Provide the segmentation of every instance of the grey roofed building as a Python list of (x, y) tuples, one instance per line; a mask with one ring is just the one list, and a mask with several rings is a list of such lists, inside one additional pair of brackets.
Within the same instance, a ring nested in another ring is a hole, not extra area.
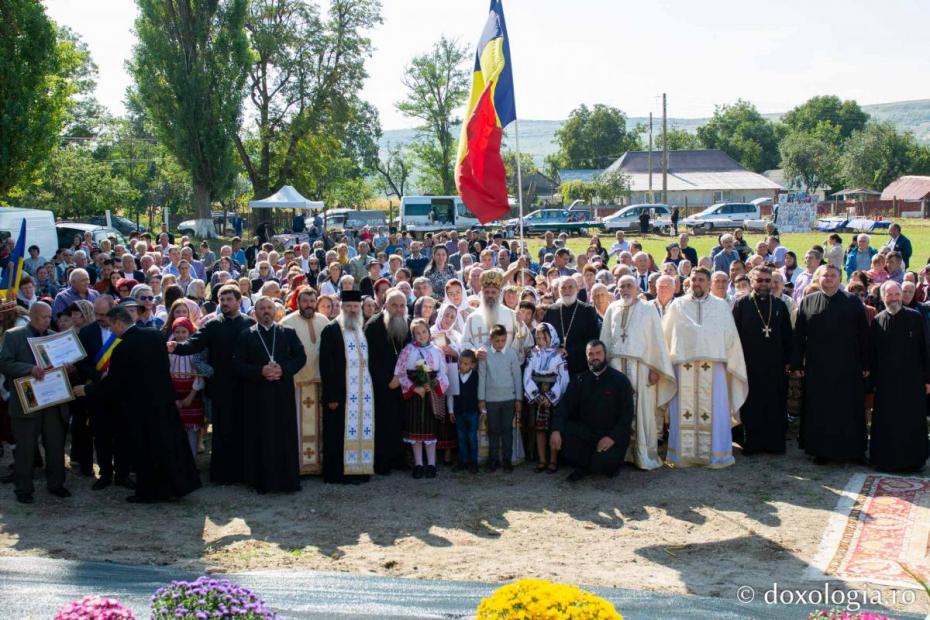
[[(692, 150), (668, 151), (668, 204), (677, 206), (702, 207), (719, 202), (747, 202), (760, 197), (773, 197), (777, 191), (785, 189), (782, 185), (745, 168), (721, 150)], [(661, 199), (662, 181), (662, 151), (652, 151), (652, 196), (649, 195), (649, 151), (630, 151), (620, 157), (605, 172), (620, 171), (629, 177), (631, 191), (630, 204), (647, 203)]]

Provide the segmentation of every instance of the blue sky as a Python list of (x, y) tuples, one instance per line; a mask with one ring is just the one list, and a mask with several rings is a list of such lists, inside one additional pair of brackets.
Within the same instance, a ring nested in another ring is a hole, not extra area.
[[(580, 103), (607, 103), (635, 116), (661, 112), (661, 92), (668, 92), (670, 117), (710, 116), (715, 105), (743, 98), (754, 102), (762, 112), (782, 112), (812, 96), (827, 93), (858, 100), (862, 104), (929, 98), (930, 53), (920, 39), (930, 18), (930, 2), (923, 0), (783, 0), (779, 2), (720, 0), (640, 0), (503, 0), (511, 38), (518, 116), (527, 119), (562, 119)], [(371, 33), (377, 51), (367, 65), (370, 76), (362, 95), (378, 107), (385, 130), (415, 125), (395, 111), (394, 103), (402, 97), (400, 78), (411, 56), (426, 51), (442, 33), (473, 47), (487, 15), (488, 0), (384, 0), (384, 24)], [(122, 96), (130, 80), (124, 67), (134, 41), (131, 30), (136, 11), (133, 0), (44, 0), (51, 17), (82, 34), (100, 68), (98, 96), (113, 112), (122, 112)]]

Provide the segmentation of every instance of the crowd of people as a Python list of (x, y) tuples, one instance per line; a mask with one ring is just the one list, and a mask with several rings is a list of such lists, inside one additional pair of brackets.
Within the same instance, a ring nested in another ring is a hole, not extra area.
[[(417, 479), (435, 479), (443, 462), (462, 474), (509, 472), (526, 460), (545, 475), (572, 465), (571, 482), (595, 473), (614, 477), (625, 461), (644, 471), (669, 466), (727, 467), (738, 454), (785, 453), (789, 422), (799, 418), (799, 446), (817, 462), (856, 461), (887, 471), (920, 470), (928, 457), (926, 394), (930, 391), (928, 273), (908, 271), (912, 248), (896, 223), (880, 247), (862, 233), (847, 250), (837, 234), (797, 255), (771, 225), (764, 240), (750, 247), (739, 230), (721, 235), (711, 252), (700, 257), (683, 233), (658, 256), (619, 232), (608, 247), (595, 235), (584, 252), (572, 254), (565, 235), (546, 234), (535, 256), (514, 240), (482, 230), (438, 232), (420, 239), (382, 227), (318, 235), (315, 226), (287, 248), (274, 239), (233, 240), (214, 253), (209, 245), (169, 235), (133, 234), (126, 244), (78, 237), (48, 261), (31, 247), (18, 295), (0, 307), (0, 372), (5, 376), (0, 439), (14, 450), (13, 470), (6, 477), (20, 502), (34, 502), (34, 472), (44, 466), (49, 493), (65, 498), (66, 449), (73, 472), (92, 479), (95, 491), (116, 485), (132, 489), (131, 502), (154, 502), (182, 496), (201, 486), (197, 454), (208, 455), (211, 483), (248, 485), (260, 493), (299, 491), (302, 476), (320, 474), (327, 483), (357, 484), (404, 469)], [(11, 385), (19, 377), (43, 378), (47, 369), (36, 365), (27, 338), (74, 328), (87, 356), (67, 369), (76, 400), (27, 414)]]

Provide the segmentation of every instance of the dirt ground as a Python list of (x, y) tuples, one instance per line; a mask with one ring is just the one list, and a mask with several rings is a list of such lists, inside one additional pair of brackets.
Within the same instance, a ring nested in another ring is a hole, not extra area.
[[(182, 501), (159, 505), (126, 504), (127, 490), (113, 487), (98, 493), (91, 490), (91, 479), (68, 475), (73, 498), (61, 501), (46, 494), (39, 478), (34, 506), (15, 503), (11, 486), (0, 487), (0, 555), (32, 555), (68, 559), (157, 564), (212, 571), (291, 567), (420, 578), (492, 581), (534, 576), (578, 583), (735, 598), (737, 587), (748, 584), (760, 592), (777, 582), (780, 588), (816, 588), (824, 582), (805, 581), (803, 572), (816, 553), (829, 514), (851, 475), (865, 471), (861, 466), (816, 466), (790, 443), (788, 456), (738, 457), (736, 465), (724, 470), (685, 469), (642, 472), (627, 465), (615, 479), (588, 479), (574, 485), (565, 481), (565, 468), (556, 475), (534, 474), (530, 465), (519, 466), (513, 474), (472, 475), (441, 468), (437, 480), (415, 480), (403, 473), (377, 478), (365, 486), (326, 486), (317, 478), (305, 478), (300, 494), (260, 496), (243, 487), (205, 487)], [(893, 609), (926, 612), (930, 608), (921, 594), (916, 604)], [(0, 466), (6, 472), (8, 454)], [(206, 480), (206, 461), (200, 467)]]

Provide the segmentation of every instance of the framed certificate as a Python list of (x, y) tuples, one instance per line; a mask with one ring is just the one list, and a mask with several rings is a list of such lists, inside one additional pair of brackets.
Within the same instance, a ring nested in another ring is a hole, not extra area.
[(43, 369), (57, 368), (68, 364), (72, 364), (86, 357), (86, 352), (73, 328), (66, 331), (42, 337), (26, 338), (33, 353), (37, 365)]
[(18, 396), (23, 407), (24, 413), (29, 414), (54, 405), (72, 401), (74, 397), (66, 371), (62, 368), (56, 368), (47, 372), (44, 378), (40, 381), (31, 376), (22, 377), (14, 380), (14, 385)]

